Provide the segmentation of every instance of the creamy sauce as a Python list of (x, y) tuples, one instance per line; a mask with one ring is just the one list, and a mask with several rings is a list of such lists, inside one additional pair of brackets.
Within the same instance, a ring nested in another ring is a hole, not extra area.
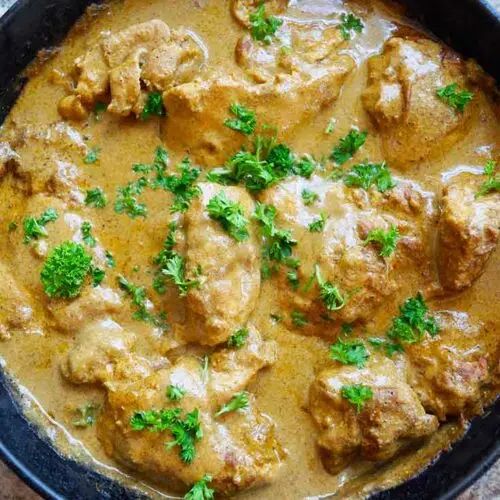
[[(260, 374), (250, 388), (255, 394), (261, 410), (276, 421), (278, 438), (289, 452), (280, 474), (270, 485), (238, 494), (240, 498), (323, 498), (331, 494), (356, 497), (397, 483), (413, 475), (464, 432), (459, 421), (447, 423), (419, 449), (411, 448), (388, 465), (356, 463), (336, 475), (329, 474), (322, 466), (315, 443), (316, 430), (307, 409), (309, 387), (317, 372), (328, 364), (328, 340), (301, 334), (271, 320), (270, 313), (283, 314), (275, 281), (263, 281), (257, 306), (250, 320), (266, 337), (278, 341), (279, 355), (276, 364)], [(112, 200), (117, 189), (134, 179), (131, 163), (149, 163), (161, 139), (161, 121), (155, 118), (145, 121), (132, 118), (119, 119), (105, 112), (100, 121), (71, 122), (66, 131), (82, 159), (89, 147), (100, 147), (99, 161), (94, 164), (78, 163), (79, 188), (102, 187), (112, 201), (102, 210), (86, 210), (82, 217), (92, 220), (93, 232), (102, 248), (111, 251), (117, 262), (117, 271), (138, 284), (151, 287), (151, 259), (160, 249), (171, 217), (167, 208), (171, 202), (170, 194), (147, 190), (141, 197), (150, 214), (146, 219), (133, 219), (114, 213)], [(199, 36), (207, 53), (206, 74), (215, 69), (230, 72), (239, 71), (232, 52), (243, 29), (232, 19), (227, 3), (212, 0), (153, 0), (124, 0), (91, 10), (74, 28), (59, 49), (32, 76), (1, 130), (0, 140), (16, 127), (28, 125), (36, 130), (61, 122), (56, 103), (67, 94), (64, 86), (54, 84), (54, 72), (71, 73), (74, 59), (96, 42), (99, 34), (107, 29), (116, 32), (133, 24), (155, 19), (162, 19), (173, 29), (183, 26)], [(70, 384), (61, 374), (59, 366), (76, 338), (74, 334), (60, 331), (45, 311), (40, 289), (34, 289), (35, 313), (41, 330), (30, 333), (12, 332), (12, 338), (0, 342), (0, 351), (6, 370), (40, 406), (50, 419), (51, 432), (62, 438), (53, 440), (64, 450), (75, 455), (73, 439), (81, 442), (78, 458), (104, 463), (104, 472), (120, 478), (121, 474), (111, 473), (120, 466), (105, 454), (95, 434), (95, 427), (74, 429), (74, 409), (91, 401), (103, 405), (105, 392), (96, 386)], [(329, 154), (333, 145), (354, 126), (369, 132), (362, 156), (380, 162), (384, 157), (380, 138), (362, 104), (360, 95), (366, 86), (368, 57), (380, 52), (385, 42), (399, 30), (413, 27), (397, 8), (376, 1), (361, 10), (366, 28), (344, 52), (355, 60), (357, 67), (348, 77), (337, 100), (319, 112), (304, 126), (286, 139), (293, 151), (313, 153), (318, 158)], [(498, 122), (491, 103), (482, 94), (483, 106), (478, 117), (460, 142), (405, 171), (394, 171), (395, 175), (414, 180), (431, 193), (440, 193), (442, 183), (463, 172), (481, 175), (485, 151), (498, 152)], [(41, 262), (33, 259), (31, 250), (18, 244), (15, 256), (12, 251), (13, 238), (21, 239), (22, 218), (30, 206), (27, 198), (20, 196), (10, 181), (0, 183), (0, 197), (3, 209), (0, 215), (0, 253), (26, 283), (37, 281)], [(490, 332), (498, 331), (500, 323), (498, 274), (498, 251), (488, 261), (485, 273), (469, 288), (459, 294), (430, 301), (431, 309), (466, 311), (476, 320), (486, 324)], [(384, 332), (403, 300), (428, 284), (415, 272), (366, 324), (367, 337)], [(345, 9), (341, 1), (296, 0), (291, 3), (286, 16), (335, 22), (339, 13)], [(183, 307), (174, 295), (161, 304), (172, 321), (182, 316)], [(149, 326), (131, 320), (128, 308), (120, 322), (146, 338), (151, 334)], [(187, 153), (169, 144), (170, 165), (174, 165)], [(7, 234), (7, 225), (14, 220), (19, 224), (17, 233)], [(331, 118), (336, 120), (332, 135), (325, 134), (325, 128)], [(150, 495), (168, 494), (148, 489)], [(129, 477), (127, 485), (136, 481)]]

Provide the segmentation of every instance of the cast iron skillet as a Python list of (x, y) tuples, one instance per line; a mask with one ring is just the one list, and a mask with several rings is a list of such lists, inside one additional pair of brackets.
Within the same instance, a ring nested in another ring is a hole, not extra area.
[[(19, 476), (44, 497), (54, 499), (88, 500), (137, 499), (141, 496), (81, 464), (58, 454), (45, 438), (41, 437), (36, 428), (23, 417), (22, 411), (12, 394), (10, 383), (0, 370), (0, 456)], [(24, 81), (19, 75), (40, 49), (58, 44), (91, 0), (19, 0), (0, 21), (0, 123), (4, 119), (22, 88)], [(500, 399), (486, 414), (473, 420), (465, 437), (418, 476), (397, 487), (373, 496), (376, 500), (410, 499), (429, 500), (454, 498), (489, 468), (500, 456)], [(415, 15), (444, 40), (464, 54), (475, 57), (496, 79), (500, 81), (500, 59), (497, 54), (500, 43), (500, 14), (495, 14), (489, 4), (480, 0), (407, 0)]]

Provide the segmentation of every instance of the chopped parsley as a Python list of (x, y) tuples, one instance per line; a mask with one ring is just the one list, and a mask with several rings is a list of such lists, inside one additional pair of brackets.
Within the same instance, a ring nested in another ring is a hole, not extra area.
[(307, 189), (303, 189), (301, 193), (302, 199), (305, 205), (307, 206), (311, 205), (316, 201), (319, 199), (319, 195), (316, 193)]
[(334, 161), (339, 165), (342, 165), (355, 155), (355, 154), (365, 143), (367, 135), (367, 132), (361, 132), (355, 129), (351, 129), (349, 133), (345, 137), (341, 138), (337, 146), (335, 146), (330, 157)]
[(343, 323), (341, 326), (341, 333), (345, 335), (349, 335), (353, 333), (353, 328), (352, 324), (347, 323)]
[(132, 169), (135, 173), (144, 174), (148, 174), (155, 171), (159, 177), (161, 179), (168, 165), (168, 151), (164, 148), (162, 146), (158, 146), (155, 151), (155, 155), (153, 163), (149, 164), (143, 163), (137, 163), (133, 164)]
[(96, 240), (92, 234), (92, 226), (90, 222), (86, 221), (81, 224), (81, 230), (83, 241), (87, 246), (92, 247), (92, 248), (96, 246)]
[(140, 115), (140, 120), (146, 120), (152, 116), (165, 116), (166, 112), (163, 103), (162, 94), (158, 92), (150, 92), (147, 97), (147, 99), (143, 109)]
[(296, 270), (291, 270), (287, 272), (287, 279), (293, 289), (296, 290), (298, 289), (300, 284), (298, 274)]
[(116, 263), (112, 253), (106, 250), (105, 252), (105, 256), (106, 264), (108, 267), (112, 268), (116, 267)]
[(227, 197), (224, 191), (222, 191), (210, 199), (207, 205), (207, 211), (210, 217), (211, 218), (219, 222), (225, 231), (238, 242), (241, 242), (249, 238), (249, 234), (247, 226), (249, 222), (244, 213), (243, 208), (240, 203), (234, 202)]
[(37, 239), (41, 237), (46, 237), (48, 234), (45, 228), (46, 224), (54, 221), (58, 219), (58, 214), (56, 210), (52, 208), (49, 208), (43, 212), (41, 216), (37, 218), (33, 217), (27, 217), (23, 220), (24, 238), (24, 243), (27, 244), (31, 241)]
[(366, 244), (372, 243), (376, 244), (379, 248), (379, 255), (382, 257), (389, 257), (395, 250), (400, 236), (397, 226), (392, 225), (390, 229), (386, 231), (379, 228), (371, 230), (368, 234), (364, 242)]
[(91, 265), (89, 272), (92, 282), (92, 287), (96, 287), (100, 285), (104, 279), (105, 275), (105, 271), (93, 265)]
[(115, 212), (120, 214), (124, 213), (133, 219), (139, 217), (146, 217), (147, 213), (147, 207), (142, 203), (138, 203), (137, 196), (141, 194), (148, 183), (147, 179), (142, 177), (135, 182), (129, 182), (126, 186), (118, 188), (118, 195), (115, 201), (114, 208)]
[(231, 348), (239, 349), (240, 348), (245, 344), (249, 334), (249, 332), (247, 328), (240, 328), (233, 334), (228, 338), (227, 342), (227, 346)]
[(343, 13), (340, 17), (341, 23), (339, 27), (343, 40), (351, 40), (352, 32), (361, 33), (363, 30), (364, 26), (360, 19), (351, 13), (347, 14)]
[(331, 118), (325, 128), (325, 133), (329, 135), (330, 134), (334, 132), (336, 121), (334, 118)]
[(169, 400), (174, 401), (180, 401), (184, 396), (186, 392), (186, 390), (179, 386), (170, 384), (167, 388), (166, 391), (166, 395)]
[(95, 422), (100, 406), (94, 403), (88, 403), (83, 406), (76, 408), (75, 412), (78, 414), (78, 418), (72, 421), (73, 426), (81, 428), (91, 427)]
[(404, 352), (404, 349), (402, 345), (398, 343), (391, 342), (386, 339), (374, 337), (368, 338), (368, 341), (371, 345), (377, 349), (384, 349), (387, 356), (392, 357), (396, 353)]
[(439, 98), (444, 102), (454, 109), (460, 112), (463, 112), (465, 107), (474, 97), (474, 93), (467, 90), (459, 90), (457, 83), (453, 83), (444, 87), (437, 89), (436, 93)]
[(248, 393), (243, 391), (233, 395), (233, 396), (229, 402), (225, 404), (216, 412), (215, 417), (218, 417), (226, 413), (232, 412), (243, 409), (247, 408), (249, 404), (249, 400)]
[(130, 426), (135, 431), (139, 431), (148, 430), (152, 432), (161, 432), (168, 430), (172, 435), (174, 440), (166, 444), (167, 450), (177, 445), (180, 449), (179, 455), (182, 461), (189, 464), (192, 463), (196, 455), (195, 443), (203, 437), (203, 432), (199, 418), (199, 410), (196, 409), (188, 413), (182, 419), (180, 407), (171, 409), (142, 411), (134, 413), (130, 420)]
[(92, 164), (96, 162), (99, 158), (99, 156), (101, 149), (98, 147), (94, 147), (89, 149), (85, 157), (84, 158), (84, 163), (87, 164)]
[(192, 200), (201, 194), (201, 190), (195, 183), (201, 172), (199, 168), (192, 166), (189, 158), (184, 158), (177, 167), (179, 171), (179, 175), (159, 175), (154, 185), (172, 193), (174, 196), (174, 201), (170, 209), (170, 213), (184, 212), (188, 209)]
[(152, 324), (152, 325), (161, 329), (162, 330), (166, 330), (168, 326), (166, 322), (166, 314), (162, 312), (156, 315), (150, 312), (150, 302), (147, 298), (145, 288), (135, 285), (122, 276), (118, 276), (117, 279), (119, 287), (131, 298), (132, 303), (136, 309), (132, 316), (136, 320)]
[(326, 221), (326, 216), (322, 213), (321, 213), (319, 218), (316, 219), (308, 225), (308, 228), (310, 232), (322, 232), (324, 229)]
[(40, 277), (45, 293), (52, 298), (73, 298), (79, 295), (85, 279), (91, 268), (91, 257), (86, 251), (83, 245), (70, 241), (66, 241), (53, 249), (46, 260), (42, 269)]
[(361, 384), (355, 384), (353, 385), (346, 385), (342, 386), (341, 391), (341, 396), (354, 406), (355, 406), (358, 413), (361, 412), (366, 402), (373, 398), (373, 393), (372, 389), (368, 386)]
[(245, 135), (250, 135), (255, 131), (256, 121), (255, 112), (237, 103), (233, 103), (230, 107), (230, 112), (236, 117), (225, 120), (224, 125), (236, 131), (240, 132)]
[(385, 162), (380, 163), (361, 163), (353, 166), (350, 171), (346, 173), (343, 179), (344, 180), (344, 184), (350, 187), (359, 187), (368, 190), (373, 185), (377, 187), (378, 191), (382, 193), (392, 188), (396, 185)]
[(363, 368), (369, 356), (369, 354), (363, 342), (359, 341), (360, 340), (345, 341), (338, 339), (335, 343), (330, 346), (330, 358), (344, 364), (354, 365), (359, 368)]
[(280, 19), (273, 16), (266, 16), (265, 5), (262, 3), (254, 12), (250, 14), (249, 19), (251, 27), (250, 29), (252, 38), (257, 41), (261, 41), (266, 44), (271, 44), (272, 39), (279, 27), (283, 24), (283, 20)]
[(300, 328), (308, 324), (308, 320), (307, 319), (303, 313), (299, 311), (292, 311), (291, 316), (293, 326), (294, 325)]
[(417, 295), (406, 300), (400, 308), (400, 315), (393, 319), (392, 324), (387, 333), (388, 337), (395, 341), (410, 343), (415, 343), (423, 339), (426, 332), (433, 337), (439, 332), (439, 328), (434, 317), (428, 314), (428, 308), (420, 291)]
[(495, 176), (496, 162), (492, 160), (488, 160), (486, 164), (483, 172), (487, 179), (481, 185), (478, 191), (475, 196), (477, 198), (485, 195), (493, 191), (500, 191), (500, 177)]
[(86, 195), (84, 201), (86, 205), (95, 208), (104, 208), (107, 203), (107, 198), (104, 192), (101, 188), (97, 187), (86, 191)]
[(93, 113), (96, 121), (100, 121), (102, 119), (102, 115), (106, 112), (107, 108), (107, 104), (103, 102), (97, 101), (99, 102), (96, 102), (93, 109)]
[(214, 490), (209, 488), (208, 485), (212, 480), (212, 476), (205, 474), (202, 479), (196, 482), (191, 488), (184, 496), (184, 500), (214, 500)]
[(330, 282), (323, 279), (321, 275), (319, 266), (316, 263), (315, 270), (315, 274), (316, 280), (318, 284), (320, 292), (320, 297), (328, 311), (335, 311), (339, 310), (345, 306), (346, 302), (346, 298), (342, 295), (337, 286)]

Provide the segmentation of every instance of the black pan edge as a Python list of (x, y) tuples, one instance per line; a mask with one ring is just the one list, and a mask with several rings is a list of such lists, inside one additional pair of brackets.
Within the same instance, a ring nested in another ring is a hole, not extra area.
[[(2, 430), (0, 437), (0, 458), (39, 494), (48, 499), (97, 500), (139, 499), (140, 495), (91, 469), (59, 454), (26, 418), (12, 393), (8, 379), (0, 369), (0, 423)], [(0, 124), (5, 118), (20, 92), (25, 80), (21, 73), (42, 48), (49, 48), (60, 42), (91, 0), (19, 0), (0, 20)], [(497, 401), (486, 414), (473, 420), (465, 437), (454, 445), (422, 473), (398, 487), (377, 494), (371, 497), (377, 500), (413, 499), (418, 500), (451, 500), (481, 476), (500, 456), (500, 401)], [(500, 45), (500, 17), (485, 0), (404, 0), (414, 14), (437, 35), (457, 50), (478, 60), (496, 79), (500, 81), (500, 60), (497, 49)]]

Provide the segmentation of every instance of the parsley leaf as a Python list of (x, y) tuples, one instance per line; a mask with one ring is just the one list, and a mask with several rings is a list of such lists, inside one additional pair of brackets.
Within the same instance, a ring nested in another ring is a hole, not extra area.
[(328, 311), (334, 311), (339, 310), (344, 307), (346, 303), (346, 299), (341, 293), (338, 288), (329, 281), (324, 280), (321, 275), (319, 266), (316, 263), (315, 268), (315, 275), (320, 291), (320, 297)]
[(76, 427), (83, 428), (92, 426), (95, 423), (98, 410), (99, 410), (100, 406), (94, 403), (88, 403), (83, 406), (76, 408), (75, 412), (78, 413), (79, 419), (73, 420), (72, 424)]
[(112, 253), (106, 250), (105, 253), (106, 265), (111, 268), (112, 268), (116, 267), (116, 263)]
[(94, 147), (89, 149), (85, 157), (84, 158), (84, 163), (87, 164), (92, 164), (96, 162), (99, 158), (99, 154), (101, 150), (99, 147)]
[(136, 181), (128, 183), (126, 186), (118, 188), (118, 195), (114, 205), (115, 212), (120, 214), (124, 213), (133, 219), (137, 217), (146, 217), (147, 213), (147, 208), (144, 204), (137, 201), (137, 196), (141, 194), (148, 183), (147, 179), (142, 177)]
[(338, 361), (344, 364), (356, 365), (359, 368), (363, 368), (369, 356), (369, 354), (363, 342), (355, 340), (349, 341), (345, 341), (338, 339), (335, 343), (330, 346), (330, 357), (334, 360)]
[(400, 315), (393, 319), (392, 324), (387, 333), (388, 337), (394, 340), (409, 343), (415, 343), (421, 340), (426, 332), (433, 337), (440, 331), (434, 317), (428, 315), (428, 308), (420, 292), (416, 296), (406, 300), (400, 308)]
[(339, 165), (346, 163), (365, 143), (367, 135), (367, 132), (361, 132), (355, 129), (351, 129), (349, 133), (345, 137), (341, 138), (338, 145), (334, 147), (333, 151), (330, 157), (333, 160)]
[(208, 483), (212, 482), (212, 477), (206, 473), (203, 478), (196, 482), (184, 497), (184, 500), (214, 500), (214, 490), (209, 488), (208, 487)]
[(351, 324), (347, 323), (343, 323), (341, 326), (341, 330), (342, 334), (347, 335), (348, 335), (352, 334), (353, 330), (353, 326)]
[(73, 298), (79, 295), (85, 278), (89, 272), (91, 264), (91, 257), (87, 253), (82, 245), (71, 241), (66, 241), (53, 249), (46, 260), (41, 272), (41, 281), (45, 292), (49, 297), (56, 298)]
[(92, 234), (92, 226), (90, 222), (86, 221), (81, 224), (81, 231), (84, 243), (88, 246), (92, 248), (96, 246), (96, 241)]
[(458, 90), (458, 83), (453, 83), (444, 87), (437, 89), (436, 93), (439, 98), (451, 107), (456, 110), (463, 112), (465, 107), (474, 97), (474, 93), (466, 90)]
[(316, 219), (308, 225), (308, 228), (310, 232), (322, 232), (325, 226), (326, 220), (326, 216), (322, 213), (321, 213), (319, 218)]
[(244, 215), (243, 207), (238, 203), (228, 199), (224, 191), (222, 191), (210, 199), (207, 205), (207, 211), (210, 217), (211, 218), (219, 222), (225, 231), (237, 241), (241, 242), (249, 238), (249, 233), (247, 228), (249, 221)]
[(363, 30), (364, 26), (360, 19), (351, 13), (347, 14), (343, 13), (340, 18), (341, 19), (341, 23), (339, 27), (343, 40), (350, 40), (352, 32), (361, 33)]
[(325, 128), (325, 134), (332, 134), (335, 128), (336, 120), (335, 118), (331, 118)]
[(483, 182), (475, 196), (475, 198), (485, 195), (493, 191), (500, 191), (500, 177), (495, 176), (496, 162), (492, 160), (488, 160), (484, 168), (484, 175), (488, 178)]
[(308, 324), (308, 321), (303, 313), (299, 311), (292, 311), (291, 316), (293, 326), (294, 325), (300, 328)]
[(356, 384), (352, 385), (346, 385), (342, 386), (341, 391), (341, 396), (355, 406), (358, 413), (362, 411), (365, 403), (373, 398), (373, 393), (372, 389), (368, 386), (361, 384)]
[(175, 285), (176, 285), (179, 291), (179, 295), (182, 297), (186, 296), (189, 290), (200, 285), (200, 280), (186, 279), (185, 274), (185, 262), (183, 257), (174, 252), (164, 263), (161, 270), (162, 275), (164, 276)]
[(86, 205), (95, 208), (103, 208), (107, 205), (107, 200), (106, 196), (104, 192), (101, 188), (97, 187), (86, 191), (86, 195), (84, 201)]
[(308, 206), (312, 204), (319, 199), (319, 195), (316, 193), (307, 189), (303, 189), (301, 195), (305, 205)]
[(251, 35), (254, 40), (261, 41), (266, 44), (270, 44), (273, 36), (274, 36), (278, 28), (283, 24), (283, 20), (280, 19), (273, 16), (266, 16), (264, 3), (262, 3), (254, 12), (250, 14), (249, 19), (251, 27)]
[(236, 131), (243, 133), (244, 135), (248, 135), (252, 134), (255, 130), (256, 125), (256, 121), (255, 112), (237, 103), (233, 103), (230, 107), (230, 112), (236, 117), (225, 120), (224, 125)]
[(186, 392), (186, 390), (181, 387), (176, 385), (171, 384), (167, 387), (166, 392), (166, 397), (172, 401), (180, 401), (184, 396)]
[(229, 402), (225, 404), (215, 413), (215, 417), (218, 417), (226, 413), (236, 411), (242, 409), (248, 408), (249, 402), (248, 393), (244, 391), (237, 393), (233, 396)]
[(371, 337), (367, 340), (371, 345), (377, 349), (384, 349), (388, 357), (392, 357), (393, 354), (405, 351), (402, 345), (398, 343), (394, 343), (382, 338)]
[(243, 328), (239, 329), (227, 339), (227, 346), (231, 348), (239, 349), (240, 348), (245, 344), (249, 334), (249, 332), (247, 328)]
[(105, 275), (105, 271), (93, 265), (91, 265), (89, 272), (90, 275), (92, 280), (92, 287), (96, 287), (100, 285), (104, 279)]
[(165, 116), (166, 112), (163, 103), (162, 94), (158, 92), (149, 92), (146, 102), (142, 111), (140, 115), (140, 120), (146, 120), (152, 116)]
[(371, 230), (368, 234), (364, 242), (366, 246), (366, 244), (373, 243), (377, 244), (380, 248), (379, 255), (382, 257), (389, 257), (395, 250), (400, 236), (397, 226), (392, 225), (390, 229), (386, 231), (379, 228)]
[(23, 220), (24, 238), (24, 243), (27, 244), (31, 241), (38, 238), (47, 236), (47, 232), (45, 226), (48, 222), (52, 222), (58, 219), (58, 214), (56, 210), (52, 208), (46, 209), (39, 218), (31, 217), (27, 217)]
[(396, 185), (392, 178), (391, 174), (385, 162), (380, 163), (363, 163), (355, 165), (344, 177), (344, 184), (350, 187), (359, 187), (368, 190), (372, 185), (376, 186), (379, 192), (384, 192), (392, 188)]
[(97, 102), (96, 102), (93, 109), (93, 113), (96, 121), (100, 121), (102, 119), (102, 115), (106, 112), (107, 108), (107, 104), (99, 101)]
[(291, 270), (287, 272), (287, 279), (290, 284), (294, 290), (297, 290), (299, 286), (299, 279), (298, 274), (296, 270)]

